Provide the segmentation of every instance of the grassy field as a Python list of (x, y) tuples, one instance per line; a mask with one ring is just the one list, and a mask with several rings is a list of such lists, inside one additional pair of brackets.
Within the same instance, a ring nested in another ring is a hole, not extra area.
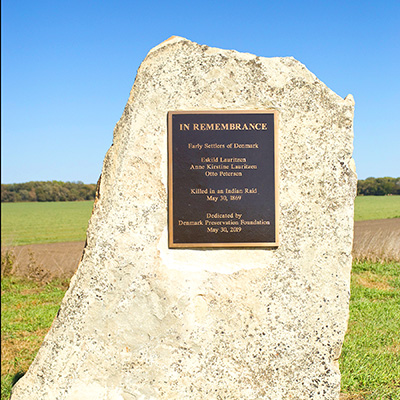
[[(17, 245), (71, 241), (84, 241), (88, 222), (93, 206), (93, 201), (78, 202), (30, 203), (1, 203), (2, 216), (1, 223), (1, 241), (3, 245)], [(365, 196), (355, 198), (355, 221), (363, 220), (380, 219), (400, 217), (400, 196)]]
[(68, 284), (66, 281), (54, 281), (46, 285), (24, 279), (13, 277), (2, 277), (1, 284), (2, 309), (1, 316), (1, 400), (9, 399), (12, 382), (17, 374), (25, 372), (33, 360), (58, 310)]
[(355, 200), (355, 210), (354, 217), (355, 221), (379, 219), (396, 218), (400, 218), (400, 196), (358, 196)]
[(1, 241), (2, 245), (19, 245), (39, 243), (45, 243), (75, 241), (84, 241), (86, 236), (86, 230), (93, 206), (93, 201), (81, 201), (77, 202), (52, 202), (12, 203), (1, 203), (1, 210), (2, 215), (1, 222)]
[[(354, 263), (352, 272), (349, 328), (345, 340), (340, 361), (340, 368), (342, 375), (342, 393), (350, 396), (349, 399), (384, 399), (391, 400), (400, 399), (400, 264), (390, 264)], [(25, 372), (34, 358), (57, 312), (67, 286), (66, 281), (54, 281), (46, 285), (14, 277), (4, 277), (2, 281), (1, 291), (2, 297), (1, 333), (2, 341), (2, 376), (1, 399), (5, 400), (9, 397), (13, 379), (21, 373)]]
[(385, 264), (375, 263), (353, 263), (351, 286), (350, 315), (348, 329), (339, 362), (342, 375), (342, 392), (357, 394), (359, 399), (400, 399), (400, 263)]
[[(348, 400), (381, 399), (391, 400), (400, 399), (400, 263), (387, 263), (355, 262), (352, 271), (349, 327), (339, 362), (342, 375), (342, 391)], [(68, 284), (66, 281), (54, 281), (44, 284), (10, 276), (2, 277), (1, 291), (2, 297), (1, 332), (2, 354), (2, 367), (1, 400), (9, 399), (12, 382), (19, 373), (25, 372), (34, 358), (56, 314)], [(87, 202), (45, 203), (18, 203), (2, 204), (2, 244), (23, 244), (71, 241), (83, 241), (93, 205), (92, 201)], [(360, 197), (356, 198), (355, 220), (379, 219), (400, 217), (400, 195), (386, 197)]]

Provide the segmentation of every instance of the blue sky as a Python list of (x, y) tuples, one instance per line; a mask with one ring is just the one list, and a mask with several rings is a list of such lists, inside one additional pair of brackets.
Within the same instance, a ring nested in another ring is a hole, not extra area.
[(330, 0), (308, 1), (235, 1), (150, 1), (54, 0), (50, 1), (2, 0), (2, 88), (1, 157), (2, 183), (26, 182), (32, 180), (52, 180), (96, 182), (101, 172), (103, 159), (112, 141), (113, 128), (121, 116), (139, 65), (151, 48), (173, 35), (182, 36), (201, 44), (251, 53), (266, 57), (292, 56), (300, 61), (330, 88), (344, 98), (350, 92), (356, 100), (354, 154), (359, 180), (371, 176), (400, 176), (400, 0), (372, 1)]

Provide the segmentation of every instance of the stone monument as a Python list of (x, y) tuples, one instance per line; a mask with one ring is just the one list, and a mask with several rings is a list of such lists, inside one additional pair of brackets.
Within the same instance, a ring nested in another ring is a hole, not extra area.
[[(354, 199), (356, 192), (356, 176), (352, 156), (354, 100), (350, 94), (343, 100), (293, 58), (267, 58), (200, 45), (180, 37), (172, 37), (151, 50), (141, 65), (122, 116), (115, 128), (113, 143), (105, 158), (82, 259), (51, 328), (30, 369), (13, 389), (12, 399), (49, 400), (230, 399), (338, 399), (340, 388), (339, 358), (348, 320)], [(210, 176), (202, 180), (207, 169), (218, 174), (218, 183)], [(242, 181), (233, 172), (243, 170)], [(239, 151), (228, 150), (231, 142)], [(211, 152), (203, 152), (206, 143)], [(184, 175), (193, 168), (193, 175)]]

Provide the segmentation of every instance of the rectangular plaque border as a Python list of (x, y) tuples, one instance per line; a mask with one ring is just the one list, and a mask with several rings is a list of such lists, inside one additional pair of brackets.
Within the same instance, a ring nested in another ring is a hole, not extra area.
[[(279, 246), (279, 150), (279, 112), (275, 109), (259, 109), (257, 110), (202, 110), (168, 111), (167, 116), (167, 131), (168, 153), (168, 247), (172, 249), (196, 248), (275, 248)], [(172, 125), (172, 116), (182, 114), (263, 114), (265, 113), (274, 114), (274, 166), (275, 172), (274, 176), (275, 184), (275, 242), (252, 242), (248, 243), (242, 242), (218, 243), (173, 243), (173, 168)]]

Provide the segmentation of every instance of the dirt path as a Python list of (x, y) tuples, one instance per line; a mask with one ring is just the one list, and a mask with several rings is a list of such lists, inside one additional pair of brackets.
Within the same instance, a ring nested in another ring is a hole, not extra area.
[[(46, 280), (56, 277), (63, 277), (70, 278), (75, 272), (81, 257), (84, 246), (84, 242), (66, 242), (62, 243), (40, 244), (13, 247), (7, 248), (15, 253), (15, 261), (13, 271), (16, 275), (29, 276), (38, 279)], [(353, 255), (357, 256), (368, 255), (370, 259), (381, 258), (400, 260), (400, 218), (390, 219), (363, 221), (355, 222)]]

